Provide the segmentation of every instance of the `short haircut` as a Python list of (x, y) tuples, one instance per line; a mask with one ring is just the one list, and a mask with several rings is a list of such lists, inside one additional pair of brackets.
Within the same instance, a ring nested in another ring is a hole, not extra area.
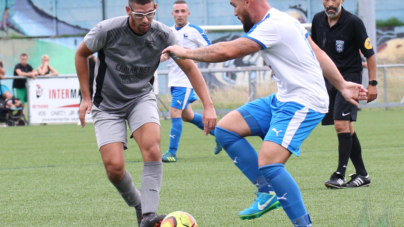
[(27, 57), (29, 56), (25, 53), (23, 53), (19, 56), (22, 57)]
[(176, 4), (186, 4), (187, 6), (187, 2), (184, 0), (177, 0), (173, 3)]
[(128, 4), (133, 3), (137, 4), (144, 5), (151, 3), (154, 3), (154, 0), (128, 0)]
[(47, 58), (49, 61), (50, 59), (48, 55), (43, 55), (41, 58), (42, 61), (44, 58)]

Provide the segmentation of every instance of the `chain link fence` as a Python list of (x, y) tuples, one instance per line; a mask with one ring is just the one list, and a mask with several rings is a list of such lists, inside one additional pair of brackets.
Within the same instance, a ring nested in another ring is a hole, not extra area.
[(361, 108), (383, 108), (387, 109), (393, 107), (404, 107), (404, 64), (393, 64), (391, 65), (381, 65), (377, 66), (377, 75), (379, 84), (378, 85), (378, 96), (377, 100), (376, 100), (371, 103), (361, 104)]

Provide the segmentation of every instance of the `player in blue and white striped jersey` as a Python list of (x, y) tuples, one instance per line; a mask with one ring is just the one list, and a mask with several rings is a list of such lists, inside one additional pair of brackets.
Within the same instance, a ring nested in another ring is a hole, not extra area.
[[(299, 187), (284, 165), (292, 154), (299, 156), (301, 144), (320, 121), (328, 110), (328, 96), (323, 79), (323, 74), (343, 95), (345, 99), (353, 104), (358, 105), (355, 100), (366, 100), (367, 91), (361, 85), (345, 81), (332, 61), (311, 39), (302, 25), (295, 19), (271, 7), (267, 0), (230, 0), (230, 4), (234, 7), (234, 13), (243, 24), (244, 30), (247, 34), (232, 41), (218, 43), (207, 47), (189, 50), (176, 46), (166, 48), (163, 53), (170, 52), (181, 58), (209, 62), (220, 62), (245, 56), (259, 51), (266, 63), (272, 67), (278, 87), (278, 93), (251, 102), (228, 114), (220, 121), (215, 129), (215, 133), (219, 142), (237, 166), (243, 173), (258, 189), (257, 198), (251, 206), (243, 211), (238, 215), (243, 219), (251, 219), (259, 217), (265, 213), (276, 208), (281, 204), (293, 225), (297, 227), (312, 227), (310, 217), (305, 207)], [(258, 157), (256, 150), (243, 138), (248, 136), (259, 136), (264, 140)]]
[[(202, 122), (202, 115), (196, 113), (192, 110), (191, 103), (198, 99), (188, 78), (182, 70), (172, 58), (168, 59), (169, 77), (169, 84), (172, 96), (172, 100), (170, 106), (170, 115), (172, 123), (169, 139), (169, 148), (166, 153), (162, 155), (162, 162), (177, 162), (177, 152), (182, 132), (183, 125), (182, 121), (189, 122), (203, 130), (204, 126)], [(175, 21), (175, 25), (171, 27), (172, 32), (176, 35), (177, 39), (182, 45), (185, 48), (194, 49), (211, 45), (211, 43), (206, 34), (201, 28), (188, 22), (188, 18), (190, 14), (187, 3), (183, 0), (178, 0), (174, 3), (172, 15), (173, 15)], [(223, 149), (216, 140), (215, 155)], [(214, 135), (214, 131), (210, 131), (210, 135)]]

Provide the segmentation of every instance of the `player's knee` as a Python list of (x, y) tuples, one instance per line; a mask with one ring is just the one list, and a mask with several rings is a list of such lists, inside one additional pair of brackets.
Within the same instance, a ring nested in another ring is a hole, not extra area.
[(215, 135), (217, 139), (220, 144), (225, 150), (235, 142), (243, 137), (234, 132), (228, 130), (219, 126), (216, 126), (215, 131)]
[(342, 125), (335, 125), (335, 129), (337, 133), (337, 134), (346, 133), (350, 132), (350, 131), (349, 127), (346, 127)]
[(193, 120), (193, 116), (192, 116), (188, 114), (184, 114), (185, 112), (182, 114), (182, 120), (186, 122), (189, 122)]
[(182, 110), (171, 107), (170, 110), (170, 117), (173, 118), (180, 118), (182, 114), (183, 111)]
[(258, 166), (261, 167), (270, 165), (279, 163), (280, 162), (275, 159), (276, 158), (270, 157), (265, 157), (265, 158), (260, 155), (259, 154), (258, 161)]
[(336, 133), (337, 131), (337, 134), (343, 133), (347, 133), (350, 132), (350, 122), (348, 121), (336, 121), (334, 122)]
[(124, 164), (115, 162), (110, 162), (105, 164), (105, 167), (108, 179), (112, 182), (115, 183), (119, 183), (123, 178), (125, 173), (125, 169)]
[(157, 142), (153, 142), (155, 143), (150, 143), (145, 145), (142, 149), (142, 154), (145, 161), (161, 161), (161, 155), (160, 144)]

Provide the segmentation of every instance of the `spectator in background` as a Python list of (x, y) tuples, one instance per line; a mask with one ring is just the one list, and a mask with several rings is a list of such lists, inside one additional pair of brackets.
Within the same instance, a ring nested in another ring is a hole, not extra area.
[[(192, 103), (198, 99), (195, 94), (192, 86), (187, 76), (176, 63), (174, 59), (170, 58), (168, 61), (168, 65), (169, 72), (168, 76), (169, 80), (168, 86), (170, 87), (172, 98), (170, 105), (170, 115), (172, 124), (169, 136), (169, 146), (167, 151), (162, 156), (162, 162), (177, 162), (177, 152), (183, 128), (183, 124), (182, 121), (191, 123), (203, 130), (204, 126), (202, 118), (202, 115), (194, 112), (192, 108)], [(174, 2), (172, 14), (175, 21), (174, 26), (170, 28), (185, 48), (193, 49), (210, 45), (212, 45), (206, 34), (201, 28), (188, 22), (188, 18), (190, 15), (188, 4), (183, 0), (178, 0)], [(223, 149), (216, 140), (215, 154), (217, 154)], [(214, 132), (213, 130), (209, 133), (214, 136)]]
[[(26, 53), (22, 53), (20, 57), (20, 63), (15, 66), (14, 72), (14, 76), (21, 76), (30, 77), (34, 79), (35, 79), (38, 74), (32, 67), (31, 65), (27, 64), (28, 60), (28, 56)], [(13, 85), (14, 97), (20, 99), (21, 101), (21, 107), (24, 108), (24, 106), (27, 101), (27, 96), (26, 79), (14, 79), (13, 81)], [(20, 110), (18, 115), (22, 115), (22, 110)]]
[[(5, 104), (7, 108), (14, 108), (18, 107), (21, 103), (21, 101), (19, 100), (13, 99), (13, 96), (7, 86), (1, 84), (1, 80), (0, 83), (0, 101), (6, 100)], [(5, 71), (3, 67), (2, 61), (0, 61), (0, 80), (5, 79)], [(1, 107), (1, 102), (0, 105)]]
[(48, 55), (44, 55), (41, 57), (42, 65), (38, 67), (37, 68), (38, 75), (53, 76), (57, 76), (58, 74), (58, 73), (54, 68), (49, 65), (49, 60), (50, 60)]

